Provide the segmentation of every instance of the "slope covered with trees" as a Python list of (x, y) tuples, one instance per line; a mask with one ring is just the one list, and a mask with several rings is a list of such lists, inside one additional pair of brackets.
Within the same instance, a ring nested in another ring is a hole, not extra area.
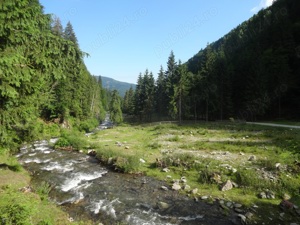
[(62, 124), (71, 117), (77, 120), (101, 120), (104, 116), (104, 110), (101, 93), (101, 83), (91, 76), (84, 64), (83, 59), (85, 55), (79, 48), (76, 36), (70, 22), (64, 30), (59, 19), (43, 13), (43, 9), (38, 0), (21, 0), (17, 1), (3, 0), (0, 4), (0, 106), (0, 145), (6, 147), (12, 147), (16, 144), (34, 139), (36, 133), (40, 133), (42, 128), (37, 128), (37, 119), (41, 118), (46, 121), (58, 121)]
[[(151, 120), (151, 114), (158, 118), (189, 119), (220, 120), (234, 118), (246, 120), (269, 119), (283, 118), (288, 119), (299, 119), (300, 111), (300, 17), (300, 2), (292, 0), (276, 0), (272, 6), (260, 12), (234, 29), (216, 42), (209, 44), (184, 64), (176, 60), (172, 51), (167, 63), (167, 68), (165, 72), (162, 67), (154, 86), (151, 77), (147, 71), (138, 78), (134, 104), (130, 104), (133, 109), (125, 108), (127, 112), (135, 114), (141, 120)], [(155, 106), (149, 111), (150, 104)], [(133, 102), (126, 98), (124, 102)], [(131, 96), (128, 91), (126, 97)], [(148, 91), (154, 89), (156, 91)]]

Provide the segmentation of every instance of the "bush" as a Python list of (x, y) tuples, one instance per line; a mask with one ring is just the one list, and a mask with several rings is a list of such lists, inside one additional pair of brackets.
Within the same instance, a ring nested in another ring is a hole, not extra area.
[(88, 120), (82, 121), (79, 126), (79, 131), (83, 131), (87, 133), (90, 132), (92, 132), (99, 124), (98, 120), (96, 119), (90, 119)]
[(31, 212), (29, 208), (24, 205), (19, 204), (17, 203), (13, 203), (0, 208), (0, 218), (2, 222), (2, 224), (9, 225), (29, 225), (31, 224), (29, 220)]
[(82, 137), (82, 133), (80, 133), (75, 131), (69, 132), (71, 131), (64, 131), (59, 139), (55, 144), (54, 146), (55, 148), (72, 147), (72, 149), (77, 150), (83, 149), (84, 148), (88, 145), (86, 140)]

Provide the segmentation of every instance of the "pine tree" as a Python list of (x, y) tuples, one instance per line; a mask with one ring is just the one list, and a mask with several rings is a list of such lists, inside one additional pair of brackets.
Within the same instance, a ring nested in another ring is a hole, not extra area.
[(112, 122), (116, 123), (120, 123), (124, 120), (123, 119), (121, 108), (121, 99), (118, 92), (115, 89), (112, 93), (112, 94), (110, 102), (110, 110), (109, 108), (110, 114), (110, 118)]
[(78, 45), (78, 41), (76, 36), (72, 25), (70, 21), (69, 21), (66, 26), (65, 30), (64, 31), (64, 37), (65, 39), (70, 41), (74, 43), (76, 47), (80, 46)]

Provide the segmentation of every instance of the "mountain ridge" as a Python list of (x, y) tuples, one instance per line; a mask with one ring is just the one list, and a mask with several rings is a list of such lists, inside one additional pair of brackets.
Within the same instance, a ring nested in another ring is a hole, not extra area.
[(108, 90), (117, 90), (119, 92), (120, 96), (124, 97), (125, 96), (125, 92), (130, 89), (131, 86), (134, 90), (136, 86), (136, 84), (131, 83), (127, 82), (119, 81), (115, 79), (108, 77), (104, 76), (94, 75), (96, 78), (100, 77), (102, 81), (102, 87)]

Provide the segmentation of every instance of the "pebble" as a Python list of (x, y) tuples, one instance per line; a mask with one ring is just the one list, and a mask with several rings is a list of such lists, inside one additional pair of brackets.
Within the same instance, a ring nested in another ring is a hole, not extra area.
[(178, 183), (174, 183), (172, 186), (172, 189), (175, 190), (180, 190), (181, 188), (181, 187)]
[(193, 194), (197, 194), (198, 190), (197, 188), (194, 189), (190, 192)]
[(173, 177), (169, 175), (166, 176), (167, 179), (171, 179)]
[(242, 204), (234, 204), (234, 207), (237, 208), (241, 208), (242, 206)]
[(249, 212), (248, 212), (245, 214), (246, 218), (250, 219), (255, 215), (253, 213)]
[(161, 189), (167, 191), (169, 189), (165, 186), (161, 186)]
[(208, 196), (202, 196), (201, 199), (203, 200), (207, 200), (208, 198)]
[(162, 171), (164, 172), (168, 172), (171, 171), (167, 168), (163, 168)]
[(240, 218), (243, 223), (246, 223), (246, 217), (244, 215), (240, 214), (238, 214), (239, 219)]
[(244, 211), (242, 209), (236, 208), (233, 210), (238, 213), (243, 213)]

